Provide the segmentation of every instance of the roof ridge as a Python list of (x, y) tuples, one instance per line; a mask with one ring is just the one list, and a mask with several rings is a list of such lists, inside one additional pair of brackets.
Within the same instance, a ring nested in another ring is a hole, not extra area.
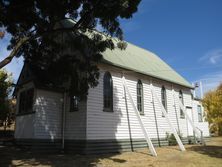
[[(124, 41), (128, 44), (125, 50), (117, 49), (115, 48), (114, 50), (106, 49), (106, 51), (102, 52), (103, 58), (104, 59), (106, 63), (123, 68), (144, 74), (150, 76), (163, 80), (181, 85), (187, 87), (192, 88), (191, 84), (178, 73), (168, 64), (156, 54), (153, 52), (141, 47), (131, 43), (127, 41)], [(63, 26), (71, 26), (69, 25), (75, 22), (71, 19), (70, 19), (63, 20)], [(66, 25), (66, 20), (69, 23), (67, 24)], [(103, 32), (95, 31), (101, 33)], [(110, 36), (113, 40), (114, 38)], [(118, 42), (116, 41), (114, 40), (114, 42)]]

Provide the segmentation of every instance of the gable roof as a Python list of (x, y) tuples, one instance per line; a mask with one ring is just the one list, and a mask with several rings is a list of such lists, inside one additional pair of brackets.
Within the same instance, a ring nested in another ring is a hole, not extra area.
[[(151, 52), (134, 45), (129, 43), (127, 43), (127, 47), (124, 51), (118, 48), (114, 49), (115, 50), (106, 49), (106, 51), (102, 53), (103, 57), (103, 62), (112, 65), (137, 72), (143, 74), (156, 78), (181, 85), (189, 88), (193, 88), (189, 82), (185, 79), (166, 63), (160, 58), (158, 56)], [(72, 19), (66, 19), (61, 22), (62, 27), (72, 27), (75, 23)]]
[(138, 47), (132, 44), (128, 43), (127, 44), (127, 48), (124, 50), (116, 49), (112, 50), (108, 49), (103, 53), (102, 53), (104, 61), (105, 62), (109, 64), (129, 70), (130, 70), (143, 74), (156, 78), (181, 85), (190, 88), (192, 88), (191, 84), (185, 79), (166, 63), (163, 60), (153, 53), (144, 49)]

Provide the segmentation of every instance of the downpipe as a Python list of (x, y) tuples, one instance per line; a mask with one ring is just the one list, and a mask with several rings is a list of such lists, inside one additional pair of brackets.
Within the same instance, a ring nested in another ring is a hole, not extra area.
[(66, 109), (67, 95), (66, 91), (64, 91), (63, 96), (63, 102), (62, 117), (62, 127), (61, 131), (62, 141), (62, 149), (64, 152), (65, 140), (65, 125), (66, 121), (65, 123), (66, 119)]

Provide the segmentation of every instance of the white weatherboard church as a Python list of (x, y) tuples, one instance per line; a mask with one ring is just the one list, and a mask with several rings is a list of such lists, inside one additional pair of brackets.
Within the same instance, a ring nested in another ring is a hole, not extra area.
[[(106, 50), (103, 54), (103, 61), (98, 66), (100, 70), (100, 75), (98, 87), (90, 88), (86, 99), (79, 101), (74, 97), (69, 97), (67, 92), (47, 87), (36, 82), (37, 78), (32, 72), (28, 65), (24, 66), (18, 81), (16, 90), (17, 104), (17, 110), (15, 136), (17, 144), (23, 145), (38, 150), (58, 150), (62, 149), (73, 152), (86, 154), (93, 153), (103, 153), (133, 150), (138, 148), (147, 147), (147, 142), (150, 148), (153, 146), (164, 146), (169, 144), (166, 134), (179, 134), (181, 137), (182, 145), (201, 137), (209, 137), (208, 122), (205, 122), (204, 115), (204, 111), (201, 103), (193, 98), (192, 93), (193, 88), (187, 81), (156, 55), (148, 51), (128, 43), (126, 50), (115, 49), (115, 50)], [(69, 24), (73, 21), (67, 20)]]

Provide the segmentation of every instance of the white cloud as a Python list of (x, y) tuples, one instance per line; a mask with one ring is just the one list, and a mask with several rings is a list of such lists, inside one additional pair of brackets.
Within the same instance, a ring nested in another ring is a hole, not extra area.
[(204, 56), (200, 57), (199, 62), (206, 62), (212, 64), (217, 64), (222, 63), (222, 49), (214, 49), (216, 50), (212, 50), (206, 53)]

